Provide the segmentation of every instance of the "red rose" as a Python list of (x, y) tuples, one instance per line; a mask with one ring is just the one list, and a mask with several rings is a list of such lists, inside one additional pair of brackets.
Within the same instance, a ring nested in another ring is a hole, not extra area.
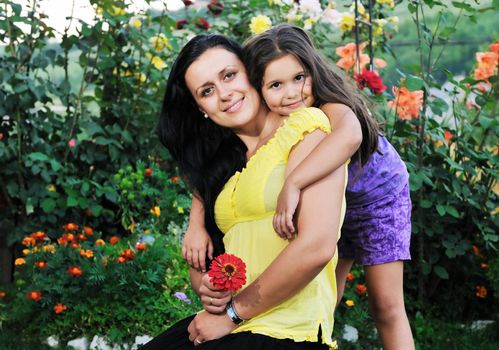
[(240, 258), (231, 254), (225, 253), (216, 257), (211, 263), (210, 270), (207, 272), (210, 277), (210, 282), (218, 289), (229, 291), (238, 291), (246, 282), (246, 265)]
[(195, 21), (195, 25), (199, 28), (204, 30), (208, 30), (210, 26), (208, 21), (205, 19), (201, 17), (198, 17)]
[(176, 21), (176, 28), (179, 29), (183, 29), (186, 24), (188, 23), (187, 19), (184, 19)]
[(359, 74), (354, 78), (357, 82), (359, 89), (368, 88), (375, 94), (382, 94), (387, 88), (383, 83), (382, 79), (376, 72), (364, 69), (361, 74)]
[(224, 6), (219, 2), (215, 0), (211, 0), (211, 1), (207, 6), (208, 10), (214, 15), (216, 16), (222, 13)]

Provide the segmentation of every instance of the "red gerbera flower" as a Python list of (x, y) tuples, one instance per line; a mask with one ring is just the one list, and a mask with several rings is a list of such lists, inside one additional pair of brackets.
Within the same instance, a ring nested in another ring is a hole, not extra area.
[(219, 2), (215, 0), (211, 0), (207, 7), (212, 14), (216, 16), (222, 13), (224, 6)]
[(238, 291), (246, 282), (246, 265), (240, 258), (232, 254), (224, 253), (215, 258), (211, 263), (210, 269), (207, 274), (211, 277), (210, 282), (218, 289), (229, 291)]
[(359, 89), (369, 88), (373, 93), (377, 94), (381, 94), (388, 88), (384, 85), (380, 76), (376, 72), (364, 69), (361, 74), (359, 74), (354, 78), (357, 82)]
[(201, 17), (198, 17), (195, 21), (195, 25), (199, 28), (201, 29), (208, 30), (210, 26), (208, 21), (205, 19)]

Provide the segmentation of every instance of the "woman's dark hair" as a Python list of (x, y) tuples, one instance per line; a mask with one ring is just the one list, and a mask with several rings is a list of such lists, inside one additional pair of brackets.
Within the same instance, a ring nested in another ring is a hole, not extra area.
[(251, 83), (261, 92), (263, 81), (263, 76), (266, 68), (272, 61), (289, 54), (294, 56), (312, 79), (312, 91), (315, 101), (315, 106), (319, 107), (326, 103), (341, 103), (353, 110), (361, 125), (363, 139), (361, 145), (355, 155), (359, 165), (365, 165), (372, 153), (377, 150), (378, 144), (379, 127), (367, 108), (365, 103), (360, 95), (355, 93), (352, 85), (347, 82), (346, 78), (333, 71), (332, 67), (323, 59), (305, 31), (300, 28), (291, 25), (283, 24), (272, 28), (260, 34), (250, 38), (243, 44), (243, 58)]
[(202, 200), (205, 208), (205, 226), (211, 237), (215, 248), (215, 255), (223, 252), (222, 234), (216, 225), (214, 215), (214, 206), (216, 198), (226, 182), (235, 172), (242, 169), (245, 164), (245, 154), (247, 149), (243, 142), (229, 129), (217, 125), (208, 118), (204, 118), (200, 110), (186, 84), (185, 75), (191, 64), (210, 48), (220, 47), (234, 54), (242, 61), (242, 50), (240, 45), (232, 40), (220, 35), (198, 35), (189, 41), (180, 52), (173, 65), (168, 79), (157, 131), (161, 143), (167, 148), (174, 159), (178, 162), (179, 168), (184, 178)]

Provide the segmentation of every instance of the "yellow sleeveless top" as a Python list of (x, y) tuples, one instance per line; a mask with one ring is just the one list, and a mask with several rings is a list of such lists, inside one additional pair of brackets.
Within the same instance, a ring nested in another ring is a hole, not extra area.
[[(291, 149), (304, 138), (306, 134), (318, 129), (330, 133), (329, 121), (322, 111), (316, 108), (304, 108), (290, 115), (276, 131), (274, 136), (251, 157), (242, 171), (234, 174), (228, 181), (217, 198), (215, 205), (215, 213), (216, 223), (223, 233), (226, 252), (236, 255), (245, 261), (247, 268), (247, 286), (253, 282), (271, 263), (287, 245), (288, 241), (280, 238), (273, 229), (272, 220), (276, 206), (277, 198), (285, 179), (285, 169)], [(333, 314), (337, 297), (335, 274), (337, 255), (333, 258), (319, 275), (297, 294), (279, 305), (247, 321), (233, 331), (235, 333), (248, 331), (281, 339), (287, 338), (296, 341), (318, 341), (317, 336), (320, 325), (322, 332), (322, 342), (332, 347), (332, 336), (334, 320)], [(342, 218), (345, 211), (345, 201), (342, 203)]]

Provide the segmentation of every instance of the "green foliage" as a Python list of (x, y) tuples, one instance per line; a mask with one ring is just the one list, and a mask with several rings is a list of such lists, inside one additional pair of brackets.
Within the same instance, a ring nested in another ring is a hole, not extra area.
[[(189, 286), (187, 267), (180, 254), (178, 228), (172, 227), (168, 235), (160, 234), (155, 226), (139, 226), (136, 233), (128, 238), (119, 240), (113, 236), (108, 242), (104, 242), (98, 233), (87, 227), (79, 229), (75, 224), (65, 225), (65, 231), (54, 245), (44, 232), (36, 232), (24, 239), (27, 251), (23, 262), (17, 259), (16, 284), (3, 299), (1, 313), (4, 327), (17, 332), (21, 339), (43, 339), (51, 335), (57, 336), (62, 342), (85, 335), (90, 336), (97, 334), (106, 336), (110, 343), (130, 342), (139, 334), (157, 334), (174, 322), (200, 309), (199, 301)], [(175, 297), (175, 292), (184, 292), (192, 302), (187, 303)], [(31, 300), (26, 293), (39, 292), (39, 300)], [(58, 313), (56, 305), (66, 307)], [(39, 262), (45, 262), (44, 267), (40, 266)]]

